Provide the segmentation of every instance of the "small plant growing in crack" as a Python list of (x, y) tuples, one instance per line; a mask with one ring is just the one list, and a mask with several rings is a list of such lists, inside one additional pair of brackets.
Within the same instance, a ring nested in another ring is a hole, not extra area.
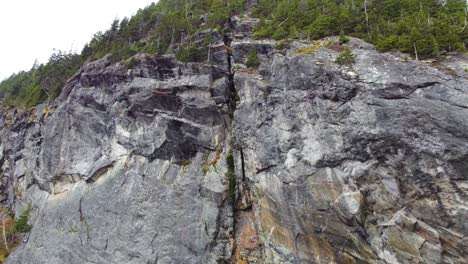
[(69, 232), (74, 234), (77, 233), (79, 229), (79, 225), (75, 226), (71, 226), (69, 231), (71, 231)]
[(181, 164), (181, 169), (182, 173), (185, 173), (187, 169), (188, 166), (192, 164), (192, 160), (184, 160)]
[(233, 154), (232, 150), (229, 150), (228, 155), (227, 153), (226, 160), (227, 168), (226, 177), (228, 181), (228, 191), (231, 198), (233, 201), (235, 198), (236, 185), (235, 172), (235, 166)]
[(28, 204), (28, 206), (23, 212), (20, 216), (15, 222), (15, 230), (20, 233), (27, 233), (32, 229), (32, 225), (28, 224), (30, 212), (32, 211), (32, 205), (30, 204)]
[(339, 44), (341, 45), (350, 41), (350, 39), (345, 35), (343, 30), (340, 31), (339, 40)]
[(355, 57), (356, 57), (349, 48), (345, 47), (344, 51), (340, 53), (338, 57), (336, 58), (335, 62), (341, 65), (350, 65), (354, 63), (355, 61)]
[(204, 159), (205, 161), (202, 167), (202, 171), (204, 176), (206, 176), (209, 172), (212, 166), (214, 168), (215, 172), (219, 172), (217, 170), (217, 164), (221, 157), (223, 151), (223, 147), (219, 147), (216, 152), (216, 154), (214, 158), (210, 160), (208, 160), (209, 155), (208, 153), (206, 154)]
[(21, 240), (24, 238), (23, 234), (28, 232), (32, 229), (32, 225), (28, 224), (30, 212), (32, 211), (32, 205), (28, 204), (27, 208), (26, 208), (16, 221), (14, 218), (9, 212), (7, 208), (0, 208), (0, 218), (1, 224), (0, 233), (0, 237), (2, 237), (0, 244), (0, 263), (3, 263), (8, 255), (19, 245), (21, 244)]
[(246, 63), (245, 63), (248, 68), (252, 68), (255, 69), (259, 67), (261, 62), (260, 61), (257, 56), (257, 51), (255, 46), (252, 46), (250, 53), (247, 58)]

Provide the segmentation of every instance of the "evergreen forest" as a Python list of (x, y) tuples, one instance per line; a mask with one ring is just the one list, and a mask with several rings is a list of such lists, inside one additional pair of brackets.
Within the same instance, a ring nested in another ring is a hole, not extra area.
[(246, 15), (260, 19), (254, 31), (254, 39), (268, 39), (283, 40), (288, 39), (313, 40), (335, 35), (343, 34), (360, 38), (375, 45), (376, 49), (381, 52), (396, 50), (416, 56), (420, 59), (431, 58), (438, 58), (448, 52), (466, 52), (468, 41), (468, 8), (466, 0), (227, 0), (161, 0), (140, 10), (131, 18), (115, 19), (106, 32), (97, 32), (79, 54), (69, 52), (55, 51), (47, 63), (41, 64), (35, 63), (30, 70), (14, 74), (0, 83), (0, 99), (4, 107), (18, 107), (29, 108), (57, 97), (63, 85), (84, 63), (98, 59), (110, 53), (114, 62), (125, 60), (138, 53), (161, 54), (174, 53), (182, 62), (197, 62), (206, 58), (207, 50), (212, 41), (210, 35), (200, 38), (206, 29), (216, 29), (222, 36), (232, 31), (230, 18), (236, 15), (241, 16)]

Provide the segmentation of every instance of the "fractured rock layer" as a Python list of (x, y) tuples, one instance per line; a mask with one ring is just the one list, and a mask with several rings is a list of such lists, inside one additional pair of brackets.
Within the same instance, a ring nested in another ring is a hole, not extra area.
[[(60, 97), (48, 107), (43, 105), (27, 112), (1, 114), (0, 157), (3, 174), (1, 187), (1, 202), (20, 213), (29, 202), (33, 205), (31, 232), (9, 257), (7, 263), (329, 263), (466, 263), (468, 228), (465, 223), (467, 218), (468, 96), (467, 74), (458, 68), (447, 71), (442, 64), (437, 68), (418, 62), (405, 62), (396, 54), (378, 54), (370, 45), (353, 38), (348, 45), (357, 57), (353, 66), (340, 66), (334, 62), (339, 52), (323, 47), (310, 54), (299, 54), (294, 51), (307, 45), (299, 42), (291, 43), (291, 49), (275, 50), (275, 41), (252, 41), (249, 32), (256, 21), (239, 21), (231, 44), (232, 57), (228, 56), (223, 45), (217, 44), (213, 57), (214, 65), (177, 62), (174, 56), (136, 55), (136, 65), (129, 69), (122, 63), (112, 64), (109, 57), (87, 64), (66, 84)], [(253, 45), (257, 47), (258, 56), (262, 63), (258, 70), (242, 68)]]

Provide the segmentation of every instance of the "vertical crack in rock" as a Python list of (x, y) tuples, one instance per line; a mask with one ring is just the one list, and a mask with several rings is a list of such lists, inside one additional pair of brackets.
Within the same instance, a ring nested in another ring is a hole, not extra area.
[[(236, 108), (238, 97), (234, 81), (235, 72), (232, 63), (232, 53), (230, 49), (231, 36), (225, 34), (223, 38), (224, 44), (226, 48), (226, 53), (225, 67), (227, 68), (225, 72), (227, 78), (226, 83), (226, 87), (224, 91), (224, 104), (220, 106), (218, 103), (220, 112), (224, 113), (224, 134), (225, 138), (224, 147), (226, 170), (224, 174), (224, 182), (225, 186), (223, 199), (219, 207), (219, 211), (216, 218), (216, 226), (213, 233), (209, 235), (209, 228), (206, 222), (204, 224), (205, 233), (213, 238), (207, 245), (205, 250), (214, 256), (216, 263), (235, 263), (234, 258), (236, 248), (236, 235), (237, 231), (236, 224), (238, 191), (237, 162), (237, 155), (235, 143), (235, 136), (232, 130), (232, 125), (234, 114)], [(223, 245), (223, 241), (225, 246), (221, 253), (218, 246)]]
[(244, 183), (246, 179), (245, 172), (245, 164), (244, 155), (242, 147), (240, 147), (240, 152), (241, 162), (242, 176), (242, 180)]
[(232, 41), (231, 37), (226, 34), (224, 37), (224, 41), (227, 53), (227, 75), (228, 79), (226, 95), (226, 99), (228, 110), (229, 122), (226, 128), (227, 129), (228, 141), (226, 160), (227, 171), (225, 176), (228, 187), (228, 194), (227, 201), (229, 202), (232, 212), (232, 230), (230, 234), (231, 247), (230, 258), (230, 262), (234, 264), (235, 252), (237, 247), (236, 238), (237, 229), (236, 222), (236, 197), (238, 193), (234, 153), (234, 144), (235, 136), (232, 131), (232, 124), (237, 102), (236, 101), (238, 97), (234, 81), (234, 76), (235, 72), (232, 63), (232, 52), (230, 47)]
[[(83, 223), (85, 225), (86, 231), (87, 242), (89, 243), (91, 240), (90, 235), (89, 226), (83, 212), (82, 201), (83, 201), (83, 197), (81, 197), (79, 201), (79, 209), (80, 219), (80, 223)], [(82, 246), (83, 246), (82, 243), (81, 238), (80, 236), (80, 241)]]
[(259, 245), (258, 229), (256, 225), (256, 220), (252, 205), (250, 183), (246, 180), (245, 159), (242, 147), (237, 144), (237, 139), (232, 127), (234, 120), (234, 114), (236, 110), (239, 97), (235, 84), (235, 72), (233, 64), (233, 56), (231, 48), (232, 39), (225, 35), (224, 41), (227, 48), (228, 84), (228, 88), (226, 92), (226, 98), (228, 109), (228, 114), (230, 118), (227, 133), (229, 136), (228, 153), (226, 157), (227, 170), (226, 177), (226, 181), (228, 184), (229, 200), (231, 204), (233, 220), (232, 226), (233, 230), (231, 239), (232, 243), (232, 250), (230, 263), (256, 263), (257, 260), (261, 262), (261, 248)]
[(239, 235), (243, 234), (238, 230), (245, 226), (241, 203), (245, 200), (243, 189), (247, 187), (244, 183), (245, 178), (244, 159), (241, 148), (238, 148), (236, 142), (236, 136), (233, 132), (232, 126), (239, 96), (238, 96), (234, 81), (235, 73), (233, 65), (233, 56), (231, 48), (232, 36), (224, 35), (224, 41), (227, 48), (227, 65), (228, 69), (227, 74), (228, 79), (226, 95), (226, 101), (227, 103), (229, 120), (226, 129), (227, 129), (228, 141), (226, 160), (227, 171), (225, 176), (228, 187), (227, 188), (228, 191), (227, 198), (232, 210), (232, 230), (230, 239), (231, 243), (230, 263), (241, 263), (241, 254), (245, 254), (240, 239), (242, 239)]
[(229, 112), (231, 119), (233, 118), (237, 103), (238, 97), (236, 89), (234, 82), (234, 78), (235, 72), (232, 62), (232, 51), (230, 47), (230, 45), (231, 41), (227, 39), (230, 37), (225, 37), (225, 44), (227, 47), (227, 55), (228, 77), (228, 85), (227, 96), (226, 96)]

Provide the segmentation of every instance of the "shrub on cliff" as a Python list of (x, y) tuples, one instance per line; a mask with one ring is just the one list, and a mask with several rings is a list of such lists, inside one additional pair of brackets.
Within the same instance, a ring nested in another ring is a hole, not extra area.
[(340, 33), (339, 39), (339, 43), (342, 44), (346, 43), (350, 41), (350, 39), (345, 35), (343, 30), (341, 30)]
[(249, 56), (247, 58), (246, 62), (246, 66), (250, 68), (258, 68), (260, 64), (260, 60), (258, 59), (257, 54), (256, 47), (254, 46), (252, 46)]
[(336, 58), (335, 62), (341, 65), (351, 65), (355, 60), (355, 56), (351, 51), (349, 48), (345, 47), (344, 51), (340, 53), (338, 57)]
[(5, 260), (12, 251), (21, 243), (21, 239), (17, 235), (15, 228), (15, 221), (12, 216), (8, 212), (8, 208), (0, 208), (0, 226), (1, 224), (0, 233), (0, 238), (1, 236), (0, 243), (0, 263), (4, 263)]
[(32, 225), (30, 225), (28, 224), (30, 212), (31, 212), (32, 208), (31, 204), (28, 205), (28, 206), (23, 212), (20, 216), (15, 222), (15, 228), (16, 232), (22, 233), (26, 233), (30, 231), (32, 229)]

